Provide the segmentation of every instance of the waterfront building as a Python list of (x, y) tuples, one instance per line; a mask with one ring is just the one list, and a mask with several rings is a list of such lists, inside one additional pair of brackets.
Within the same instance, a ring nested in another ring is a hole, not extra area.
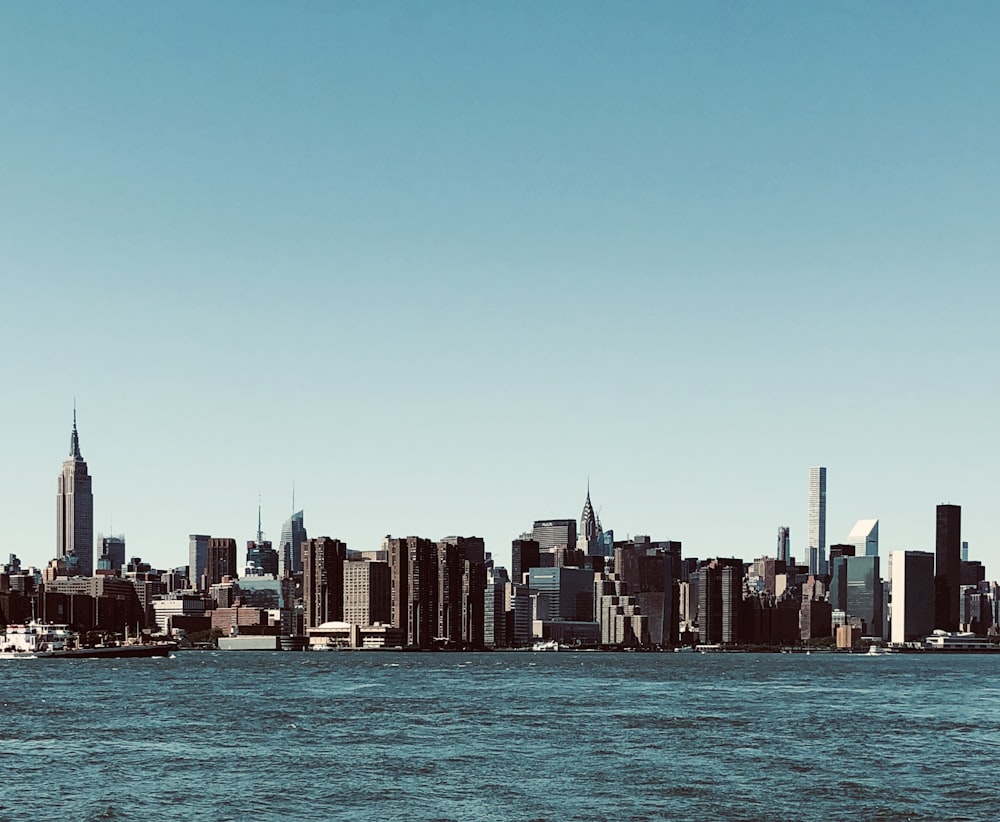
[(205, 574), (208, 586), (218, 584), (227, 576), (233, 578), (238, 577), (237, 562), (237, 547), (235, 539), (229, 538), (219, 538), (209, 537), (206, 552), (206, 570)]
[(531, 593), (528, 585), (511, 581), (505, 586), (505, 613), (507, 621), (506, 627), (508, 642), (511, 647), (523, 647), (531, 643), (532, 635), (533, 608)]
[(738, 621), (743, 589), (743, 561), (735, 558), (716, 558), (702, 562), (698, 571), (698, 616), (699, 636), (701, 644), (736, 644), (739, 638)]
[(601, 596), (598, 601), (598, 622), (600, 626), (600, 645), (630, 648), (648, 648), (651, 644), (648, 621), (634, 597), (615, 594)]
[(76, 421), (76, 412), (74, 407), (69, 457), (64, 461), (57, 482), (57, 512), (56, 559), (75, 558), (75, 573), (86, 578), (94, 575), (94, 544), (92, 479), (88, 472), (88, 466), (81, 454)]
[(935, 628), (949, 632), (956, 632), (959, 626), (961, 562), (961, 507), (957, 505), (943, 504), (936, 507), (935, 593), (934, 615)]
[(390, 576), (392, 596), (392, 616), (393, 626), (401, 630), (405, 647), (432, 648), (437, 618), (438, 569), (437, 564), (437, 546), (432, 540), (414, 536), (404, 538), (386, 537), (382, 545), (389, 553)]
[(986, 636), (994, 624), (992, 610), (992, 602), (987, 591), (974, 586), (963, 586), (960, 619), (960, 624), (963, 631), (972, 633), (979, 636)]
[(826, 514), (827, 468), (819, 466), (809, 468), (808, 509), (808, 557), (809, 573), (826, 573), (825, 549), (826, 545)]
[(347, 544), (327, 536), (306, 540), (302, 546), (303, 580), (303, 602), (305, 610), (305, 626), (307, 630), (332, 621), (344, 621), (344, 566), (347, 555)]
[(541, 551), (545, 551), (560, 546), (575, 548), (577, 541), (576, 521), (572, 519), (554, 519), (534, 521), (531, 538), (538, 543)]
[(495, 567), (487, 569), (487, 582), (484, 598), (484, 646), (489, 647), (507, 647), (509, 643), (507, 631), (507, 619), (505, 606), (506, 590), (510, 580), (506, 569), (502, 567)]
[(291, 515), (289, 519), (283, 524), (278, 548), (279, 560), (279, 575), (288, 576), (302, 572), (303, 568), (302, 551), (302, 543), (308, 539), (307, 533), (304, 523), (304, 512), (300, 510)]
[(184, 628), (188, 625), (194, 624), (203, 629), (211, 628), (211, 621), (207, 619), (204, 625), (199, 624), (206, 616), (206, 598), (200, 594), (182, 593), (174, 592), (154, 598), (151, 604), (155, 622), (160, 633), (172, 634), (175, 628)]
[(344, 562), (343, 571), (343, 621), (356, 626), (368, 626), (377, 623), (390, 623), (392, 613), (390, 571), (388, 563), (364, 560), (349, 560)]
[(878, 518), (872, 519), (858, 519), (847, 537), (846, 543), (855, 546), (855, 556), (878, 556)]
[(878, 556), (855, 556), (843, 558), (846, 566), (846, 600), (844, 609), (849, 617), (854, 617), (862, 622), (866, 636), (883, 637), (883, 593)]
[(458, 647), (482, 648), (483, 644), (484, 594), (486, 587), (485, 547), (483, 538), (477, 537), (449, 536), (439, 541), (436, 550), (438, 585), (436, 597), (437, 613), (435, 631), (436, 640)]
[(673, 646), (679, 642), (679, 618), (680, 612), (677, 583), (681, 580), (681, 543), (677, 541), (652, 541), (649, 536), (636, 535), (631, 542), (618, 542), (615, 546), (615, 570), (627, 587), (628, 595), (634, 597), (640, 612), (646, 616), (651, 642), (657, 646)]

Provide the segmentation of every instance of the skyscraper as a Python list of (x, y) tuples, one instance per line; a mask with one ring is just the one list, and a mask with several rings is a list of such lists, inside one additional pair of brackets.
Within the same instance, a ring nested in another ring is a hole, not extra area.
[(203, 578), (206, 573), (208, 565), (208, 545), (211, 538), (209, 535), (191, 534), (189, 538), (189, 558), (188, 577), (191, 588), (202, 591), (207, 590), (207, 586)]
[(936, 546), (934, 628), (953, 632), (959, 630), (960, 611), (961, 541), (961, 506), (946, 504), (936, 506)]
[(545, 551), (563, 545), (575, 549), (577, 541), (576, 521), (571, 519), (555, 519), (534, 521), (531, 538), (539, 543), (540, 550)]
[(208, 539), (206, 558), (206, 579), (207, 586), (217, 585), (227, 576), (234, 579), (238, 577), (237, 562), (237, 547), (235, 539), (229, 538), (213, 538)]
[(282, 527), (278, 550), (279, 556), (279, 571), (282, 576), (289, 576), (303, 571), (302, 556), (302, 543), (307, 540), (307, 533), (304, 523), (304, 512), (300, 510), (292, 514)]
[(778, 528), (777, 543), (777, 559), (785, 563), (789, 562), (790, 554), (790, 529), (787, 525)]
[(717, 558), (702, 562), (698, 570), (698, 621), (700, 642), (707, 644), (734, 644), (738, 638), (738, 617), (742, 596), (743, 564), (741, 560), (733, 558)]
[(867, 636), (883, 637), (883, 588), (880, 573), (879, 556), (867, 555), (865, 556), (848, 556), (844, 559), (846, 566), (846, 595), (842, 594), (846, 605), (845, 609), (847, 614), (862, 621)]
[(826, 518), (826, 467), (817, 466), (809, 468), (808, 550), (809, 572), (813, 574), (825, 572)]
[(932, 633), (934, 626), (933, 610), (934, 594), (934, 555), (929, 552), (899, 550), (890, 553), (891, 604), (890, 621), (891, 642), (900, 644), (921, 639)]
[(74, 557), (78, 576), (93, 577), (93, 555), (94, 551), (92, 483), (87, 464), (81, 455), (74, 408), (70, 450), (68, 459), (64, 461), (57, 485), (57, 535), (56, 558)]
[(302, 548), (303, 572), (303, 602), (305, 609), (305, 628), (317, 627), (327, 621), (344, 621), (344, 564), (347, 558), (347, 545), (342, 541), (325, 537), (306, 540)]
[(858, 519), (847, 537), (846, 544), (855, 545), (855, 556), (878, 556), (878, 518), (874, 519)]

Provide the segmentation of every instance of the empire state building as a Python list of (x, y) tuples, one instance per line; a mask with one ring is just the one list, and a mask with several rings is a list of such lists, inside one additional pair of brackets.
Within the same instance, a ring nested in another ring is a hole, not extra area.
[(57, 535), (56, 558), (76, 557), (76, 574), (89, 577), (93, 575), (93, 504), (92, 485), (87, 465), (81, 454), (74, 410), (70, 455), (64, 462), (58, 479), (57, 502)]

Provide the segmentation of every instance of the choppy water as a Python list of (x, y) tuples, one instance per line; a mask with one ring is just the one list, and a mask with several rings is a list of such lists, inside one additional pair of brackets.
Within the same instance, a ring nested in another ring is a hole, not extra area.
[(992, 820), (1000, 818), (997, 765), (1000, 742), (1000, 657), (964, 657), (538, 653), (453, 654), (188, 652), (163, 660), (19, 660), (0, 663), (0, 820), (115, 820), (488, 819)]

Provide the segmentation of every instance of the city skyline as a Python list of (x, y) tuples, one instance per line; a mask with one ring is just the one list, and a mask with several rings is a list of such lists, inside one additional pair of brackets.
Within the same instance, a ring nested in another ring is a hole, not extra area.
[[(577, 548), (577, 522), (580, 527), (579, 534), (582, 538), (588, 530), (599, 527), (599, 520), (591, 499), (590, 482), (588, 478), (582, 513), (579, 520), (568, 518), (535, 520), (533, 524), (536, 539), (540, 539), (548, 545), (568, 542)], [(85, 488), (84, 517), (92, 533), (93, 499), (87, 465), (80, 452), (79, 438), (74, 407), (71, 440), (70, 456), (64, 463), (60, 476), (56, 523), (57, 549), (65, 529), (63, 495), (62, 490), (82, 466)], [(807, 515), (811, 532), (825, 533), (826, 507), (826, 467), (810, 467), (807, 484), (809, 503)], [(284, 567), (284, 553), (287, 548), (290, 556), (294, 556), (289, 538), (292, 533), (305, 537), (304, 510), (300, 509), (289, 515), (281, 527), (279, 539), (267, 542), (277, 542), (280, 567)], [(858, 544), (855, 533), (861, 534), (859, 556), (868, 553), (878, 554), (878, 519), (856, 521), (846, 541), (850, 544)], [(187, 559), (189, 567), (198, 556), (197, 566), (206, 561), (207, 543), (209, 535), (191, 534), (187, 536), (187, 546), (184, 557), (178, 552), (170, 561), (152, 564), (165, 568), (177, 567), (177, 558)], [(511, 542), (532, 531), (529, 527), (496, 546), (485, 545), (499, 567), (511, 568)], [(781, 533), (787, 529), (782, 525), (779, 529), (779, 546), (752, 552), (738, 550), (703, 554), (702, 558), (732, 554), (755, 558), (766, 556), (781, 557)], [(790, 536), (786, 533), (786, 541), (791, 547), (790, 554), (801, 564), (810, 565), (810, 549), (806, 547), (804, 553), (796, 554)], [(321, 534), (340, 542), (357, 551), (375, 550), (381, 546), (381, 536), (377, 544), (352, 546), (331, 534)], [(243, 544), (243, 533), (231, 534), (217, 531), (212, 534), (218, 539), (230, 540), (237, 545)], [(257, 511), (256, 539), (260, 540), (268, 533), (262, 530), (261, 500), (258, 494)], [(936, 507), (935, 545), (940, 536), (940, 511), (942, 507), (957, 507), (939, 503)], [(49, 560), (37, 562), (28, 555), (18, 555), (24, 564), (44, 567)], [(444, 539), (444, 535), (431, 535), (412, 533), (405, 536), (419, 536), (434, 542)], [(97, 567), (100, 545), (95, 544), (90, 558), (93, 568)], [(234, 568), (242, 576), (243, 554), (238, 550)], [(617, 540), (626, 539), (643, 531), (638, 530), (615, 534)], [(148, 562), (150, 558), (130, 549), (128, 557), (137, 556)], [(297, 507), (293, 491), (292, 508)], [(975, 556), (982, 563), (989, 565), (982, 557)], [(889, 552), (911, 549), (893, 548)], [(298, 565), (302, 564), (302, 556), (298, 555)], [(57, 550), (56, 556), (66, 556)], [(196, 569), (191, 569), (197, 579)], [(382, 536), (394, 536), (391, 532)], [(474, 533), (475, 527), (467, 532)], [(968, 540), (961, 540), (967, 546)]]
[(936, 504), (962, 504), (963, 542), (992, 570), (1000, 559), (991, 437), (999, 390), (988, 377), (998, 344), (995, 210), (1000, 178), (994, 147), (1000, 120), (991, 85), (1000, 65), (990, 34), (997, 7), (856, 7), (645, 5), (453, 6), (203, 7), (184, 2), (153, 11), (120, 3), (93, 9), (14, 5), (0, 9), (0, 52), (11, 116), (0, 137), (4, 157), (2, 316), (4, 471), (0, 479), (0, 551), (39, 566), (52, 557), (52, 484), (74, 395), (94, 482), (94, 530), (127, 534), (128, 552), (162, 567), (183, 564), (191, 533), (253, 539), (260, 494), (266, 535), (277, 545), (283, 522), (302, 509), (309, 532), (373, 550), (384, 535), (480, 534), (499, 563), (535, 519), (577, 518), (589, 476), (595, 512), (620, 540), (635, 532), (681, 542), (695, 556), (772, 554), (777, 527), (790, 527), (792, 555), (804, 557), (808, 530), (803, 476), (808, 466), (829, 466), (827, 544), (860, 519), (878, 518), (880, 551), (934, 550)]

